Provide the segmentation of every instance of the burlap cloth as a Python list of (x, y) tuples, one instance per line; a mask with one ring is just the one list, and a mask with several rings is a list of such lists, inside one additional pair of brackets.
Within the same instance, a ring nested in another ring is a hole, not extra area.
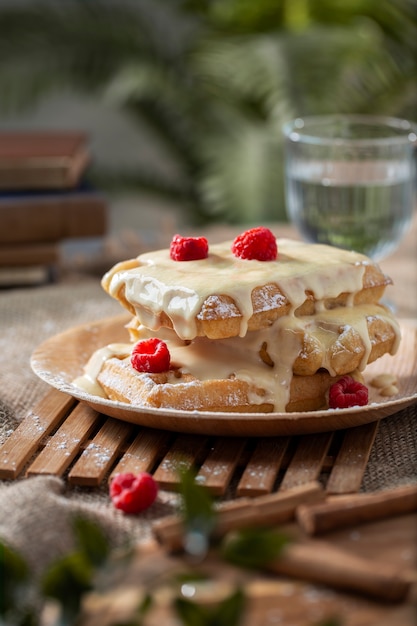
[[(0, 446), (34, 405), (50, 388), (32, 372), (29, 361), (33, 349), (47, 338), (75, 325), (121, 313), (121, 307), (103, 292), (98, 277), (78, 276), (69, 276), (61, 283), (32, 288), (4, 290), (0, 292)], [(14, 481), (0, 481), (0, 540), (6, 541), (26, 556), (35, 572), (40, 572), (51, 560), (72, 548), (71, 514), (83, 513), (101, 525), (115, 546), (120, 545), (131, 539), (139, 542), (150, 537), (150, 520), (172, 511), (176, 499), (170, 494), (162, 492), (150, 510), (136, 517), (128, 516), (114, 509), (109, 500), (107, 487), (93, 490), (69, 487), (63, 480), (53, 477), (33, 477)]]
[[(48, 390), (48, 386), (32, 373), (29, 363), (31, 353), (42, 341), (70, 327), (121, 313), (121, 307), (103, 292), (97, 276), (71, 276), (61, 283), (33, 288), (19, 288), (0, 291), (1, 348), (0, 353), (0, 444), (4, 441), (25, 416), (27, 412)], [(50, 560), (71, 547), (70, 513), (84, 512), (99, 522), (109, 534), (115, 544), (124, 542), (127, 537), (139, 542), (149, 537), (151, 520), (172, 510), (173, 495), (162, 492), (154, 506), (139, 516), (126, 516), (112, 507), (106, 489), (86, 489), (69, 487), (63, 480), (51, 477), (36, 477), (12, 481), (0, 481), (0, 537), (22, 552), (36, 571), (41, 570)], [(417, 481), (417, 406), (415, 405), (392, 417), (382, 420), (363, 481), (362, 491), (375, 491)]]

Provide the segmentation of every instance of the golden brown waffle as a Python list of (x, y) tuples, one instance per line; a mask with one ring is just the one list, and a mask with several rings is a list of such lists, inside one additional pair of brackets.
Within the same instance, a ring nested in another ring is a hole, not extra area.
[[(179, 336), (190, 339), (198, 335), (218, 339), (241, 335), (266, 328), (279, 318), (292, 312), (299, 316), (314, 314), (319, 309), (331, 309), (337, 307), (378, 302), (391, 281), (376, 264), (363, 255), (329, 247), (278, 239), (280, 255), (277, 261), (262, 262), (236, 260), (230, 252), (230, 242), (211, 247), (214, 251), (207, 259), (189, 262), (177, 262), (169, 260), (169, 250), (163, 250), (118, 263), (103, 277), (102, 285), (106, 292), (116, 299), (146, 326), (155, 329), (161, 327), (174, 328)], [(182, 305), (174, 310), (173, 303), (177, 306), (179, 299)]]
[[(391, 280), (370, 259), (360, 254), (325, 246), (278, 239), (278, 259), (266, 262), (236, 259), (231, 251), (231, 242), (211, 246), (209, 257), (194, 261), (172, 261), (168, 250), (159, 250), (116, 265), (102, 279), (103, 288), (134, 315), (127, 327), (132, 344), (97, 360), (101, 368), (96, 374), (96, 382), (109, 398), (145, 407), (234, 412), (307, 411), (325, 407), (328, 387), (342, 375), (363, 371), (368, 364), (387, 353), (395, 354), (399, 340), (399, 327), (392, 313), (378, 303)], [(127, 355), (134, 342), (156, 336), (167, 343), (171, 357), (170, 370), (162, 374), (140, 373), (133, 368)]]
[[(206, 411), (237, 412), (271, 412), (275, 410), (274, 404), (265, 400), (265, 392), (251, 384), (235, 378), (216, 380), (201, 381), (189, 374), (184, 374), (177, 370), (156, 374), (139, 373), (131, 367), (129, 358), (122, 359), (112, 358), (106, 361), (98, 377), (98, 381), (110, 399), (148, 408), (160, 408), (187, 411), (199, 410)], [(311, 411), (326, 407), (326, 395), (330, 385), (341, 377), (333, 377), (323, 370), (311, 376), (292, 376), (289, 399), (285, 407), (285, 412)], [(361, 377), (356, 372), (355, 377)]]
[[(394, 353), (397, 346), (399, 330), (397, 322), (392, 313), (382, 305), (374, 304), (370, 305), (358, 305), (352, 308), (340, 307), (324, 311), (320, 314), (288, 319), (288, 329), (297, 339), (299, 346), (292, 367), (293, 374), (304, 376), (315, 374), (319, 369), (325, 369), (335, 375), (342, 375), (364, 367), (387, 353)], [(257, 333), (248, 333), (247, 338), (251, 339), (247, 349), (251, 349), (254, 343), (263, 363), (274, 367), (273, 353), (279, 350), (280, 335), (274, 332), (274, 325)], [(145, 337), (157, 335), (169, 339), (175, 336), (173, 331), (147, 332), (137, 319), (133, 317), (127, 327), (131, 341), (135, 342)], [(230, 338), (222, 341), (226, 346), (230, 341), (234, 341), (230, 350), (236, 349), (239, 339)], [(198, 340), (203, 342), (205, 337)]]

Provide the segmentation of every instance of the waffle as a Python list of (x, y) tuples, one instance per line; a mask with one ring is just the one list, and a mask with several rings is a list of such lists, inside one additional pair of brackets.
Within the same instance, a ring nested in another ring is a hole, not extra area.
[(297, 316), (312, 315), (318, 310), (362, 304), (378, 303), (391, 280), (370, 259), (358, 253), (278, 238), (279, 259), (268, 263), (236, 259), (230, 251), (231, 242), (211, 246), (209, 258), (197, 261), (176, 262), (169, 259), (169, 250), (162, 250), (116, 264), (102, 279), (102, 287), (146, 327), (156, 330), (162, 327), (173, 328), (180, 337), (187, 339), (202, 335), (212, 339), (223, 339), (265, 329), (281, 317), (293, 313)]
[[(95, 354), (86, 368), (86, 377), (77, 383), (111, 399), (145, 407), (186, 410), (245, 412), (279, 412), (308, 411), (325, 407), (328, 389), (341, 375), (349, 374), (359, 377), (368, 364), (388, 353), (395, 354), (400, 338), (399, 327), (391, 312), (379, 303), (386, 287), (391, 281), (376, 264), (363, 255), (326, 246), (278, 239), (279, 258), (274, 261), (240, 260), (232, 255), (230, 242), (211, 246), (208, 257), (197, 261), (171, 261), (168, 249), (150, 253), (116, 264), (102, 279), (102, 287), (133, 315), (128, 327), (126, 345), (107, 347)], [(137, 372), (131, 365), (130, 353), (135, 342), (155, 336), (167, 343), (171, 359), (169, 371), (157, 374)]]
[[(131, 342), (114, 357), (107, 359), (97, 377), (97, 382), (109, 398), (139, 405), (185, 410), (200, 409), (211, 411), (286, 411), (311, 410), (323, 407), (328, 387), (342, 375), (362, 372), (368, 364), (384, 354), (396, 351), (398, 339), (398, 326), (392, 314), (380, 305), (361, 305), (348, 309), (342, 307), (302, 318), (282, 318), (266, 329), (240, 337), (214, 341), (205, 337), (198, 337), (193, 340), (182, 340), (171, 329), (162, 329), (157, 333), (144, 327), (134, 318), (127, 326)], [(136, 342), (156, 335), (166, 343), (170, 350), (172, 367), (169, 371), (161, 374), (147, 374), (136, 372), (130, 364), (129, 352)]]
[[(250, 413), (261, 412), (267, 413), (276, 410), (275, 402), (267, 399), (264, 390), (237, 378), (224, 379), (220, 380), (216, 379), (201, 381), (174, 368), (165, 373), (155, 374), (146, 374), (137, 372), (131, 367), (129, 358), (119, 359), (114, 357), (106, 361), (98, 377), (99, 383), (109, 399), (149, 408), (159, 408), (186, 411), (201, 410), (213, 412), (246, 412)], [(332, 377), (327, 371), (321, 371), (311, 376), (292, 376), (288, 397), (283, 408), (285, 412), (311, 411), (326, 408), (326, 397), (330, 385), (341, 377)], [(360, 378), (360, 374), (355, 371), (355, 377)]]
[[(369, 364), (387, 353), (394, 353), (397, 349), (399, 334), (398, 323), (390, 311), (379, 303), (371, 305), (360, 305), (347, 309), (343, 307), (327, 310), (308, 316), (283, 318), (279, 322), (255, 333), (248, 333), (246, 338), (229, 338), (225, 340), (217, 340), (217, 345), (230, 346), (228, 360), (233, 363), (233, 354), (243, 350), (246, 357), (253, 352), (257, 353), (263, 363), (272, 367), (279, 358), (279, 353), (288, 343), (285, 333), (289, 333), (296, 344), (296, 352), (291, 371), (296, 375), (307, 376), (314, 374), (321, 369), (327, 369), (333, 376), (347, 374), (357, 369), (362, 370)], [(127, 326), (130, 340), (134, 342), (156, 335), (171, 344), (176, 334), (165, 329), (158, 332), (147, 331), (134, 316)], [(202, 338), (198, 338), (197, 342), (204, 346), (212, 345)], [(210, 351), (207, 346), (200, 351)]]

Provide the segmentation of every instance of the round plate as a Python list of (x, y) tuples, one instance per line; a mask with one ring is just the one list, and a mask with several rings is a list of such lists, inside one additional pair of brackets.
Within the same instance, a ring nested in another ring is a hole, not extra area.
[(417, 328), (401, 323), (402, 339), (398, 353), (393, 357), (386, 355), (366, 368), (365, 377), (367, 381), (379, 373), (392, 373), (396, 375), (401, 393), (387, 400), (370, 386), (370, 401), (366, 407), (293, 413), (239, 413), (188, 411), (148, 408), (112, 401), (88, 394), (72, 384), (73, 380), (83, 373), (83, 368), (93, 351), (109, 343), (128, 341), (128, 334), (124, 326), (132, 317), (122, 315), (75, 327), (45, 341), (34, 352), (31, 359), (32, 369), (40, 378), (55, 388), (69, 394), (105, 415), (144, 426), (185, 433), (234, 436), (260, 436), (302, 434), (330, 431), (352, 427), (371, 422), (394, 414), (417, 400)]

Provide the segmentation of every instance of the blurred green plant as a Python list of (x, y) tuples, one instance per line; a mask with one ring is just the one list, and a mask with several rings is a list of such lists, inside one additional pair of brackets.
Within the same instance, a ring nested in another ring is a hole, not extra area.
[(1, 583), (0, 600), (0, 625), (21, 626), (36, 626), (36, 611), (31, 591), (31, 578), (30, 571), (24, 559), (14, 550), (9, 546), (0, 542), (0, 579)]
[(181, 203), (189, 223), (212, 220), (256, 222), (284, 218), (282, 146), (281, 130), (283, 122), (295, 116), (328, 113), (382, 113), (415, 119), (417, 107), (417, 0), (216, 0), (184, 0), (96, 1), (67, 0), (58, 3), (34, 1), (0, 9), (0, 77), (1, 107), (4, 112), (31, 105), (49, 93), (69, 89), (113, 101), (133, 119), (146, 123), (167, 162), (175, 162), (175, 174), (146, 166), (130, 171), (96, 171), (96, 179), (102, 187), (119, 186), (151, 191)]
[(82, 517), (74, 517), (73, 526), (76, 543), (76, 549), (53, 562), (42, 577), (41, 584), (42, 595), (57, 602), (60, 607), (60, 613), (59, 626), (70, 626), (75, 623), (80, 611), (83, 596), (94, 588), (96, 572), (100, 567), (104, 567), (110, 554), (110, 547), (107, 539), (97, 525)]
[(107, 539), (96, 524), (85, 518), (76, 516), (72, 521), (73, 525), (75, 542), (74, 550), (53, 561), (39, 580), (35, 578), (27, 564), (20, 554), (8, 545), (0, 542), (0, 578), (1, 582), (0, 605), (0, 626), (41, 626), (40, 613), (46, 600), (53, 600), (59, 609), (56, 626), (73, 626), (80, 612), (81, 602), (84, 595), (94, 588), (97, 571), (104, 566), (110, 554), (110, 547)]
[[(122, 576), (129, 559), (135, 554), (133, 546), (126, 546), (124, 550), (114, 550), (100, 527), (94, 522), (85, 517), (77, 515), (71, 520), (74, 536), (74, 546), (73, 550), (52, 561), (37, 581), (19, 553), (0, 541), (0, 577), (3, 587), (0, 597), (0, 626), (42, 626), (45, 605), (52, 600), (56, 609), (54, 618), (50, 616), (47, 623), (51, 626), (72, 626), (83, 621), (82, 602), (90, 592), (103, 594), (108, 587), (114, 593), (113, 576), (117, 570)], [(187, 547), (187, 532), (197, 527), (205, 533), (210, 547), (220, 559), (237, 567), (262, 570), (272, 561), (278, 558), (291, 539), (279, 530), (267, 528), (246, 529), (228, 533), (221, 539), (210, 536), (215, 524), (216, 515), (214, 501), (207, 489), (196, 481), (196, 473), (194, 467), (186, 468), (179, 465), (178, 472), (180, 480), (179, 489), (181, 500), (179, 511), (183, 521), (185, 554)], [(133, 614), (127, 621), (115, 622), (113, 626), (144, 626), (154, 606), (155, 594), (169, 583), (173, 590), (171, 606), (180, 623), (186, 626), (239, 626), (244, 618), (247, 600), (244, 590), (237, 585), (218, 603), (208, 604), (189, 599), (182, 594), (181, 589), (185, 582), (191, 585), (211, 579), (201, 566), (204, 561), (205, 554), (197, 561), (184, 558), (184, 570), (166, 575), (161, 572), (150, 575), (145, 584), (138, 583), (139, 604)], [(341, 622), (335, 617), (316, 624), (316, 626), (341, 626)], [(196, 554), (188, 553), (192, 558)]]
[(181, 496), (179, 510), (179, 514), (182, 520), (184, 543), (185, 549), (188, 554), (201, 559), (205, 557), (209, 549), (213, 531), (216, 523), (216, 513), (213, 505), (213, 501), (208, 491), (200, 484), (196, 480), (196, 473), (195, 469), (182, 462), (180, 460), (177, 464), (180, 489)]

